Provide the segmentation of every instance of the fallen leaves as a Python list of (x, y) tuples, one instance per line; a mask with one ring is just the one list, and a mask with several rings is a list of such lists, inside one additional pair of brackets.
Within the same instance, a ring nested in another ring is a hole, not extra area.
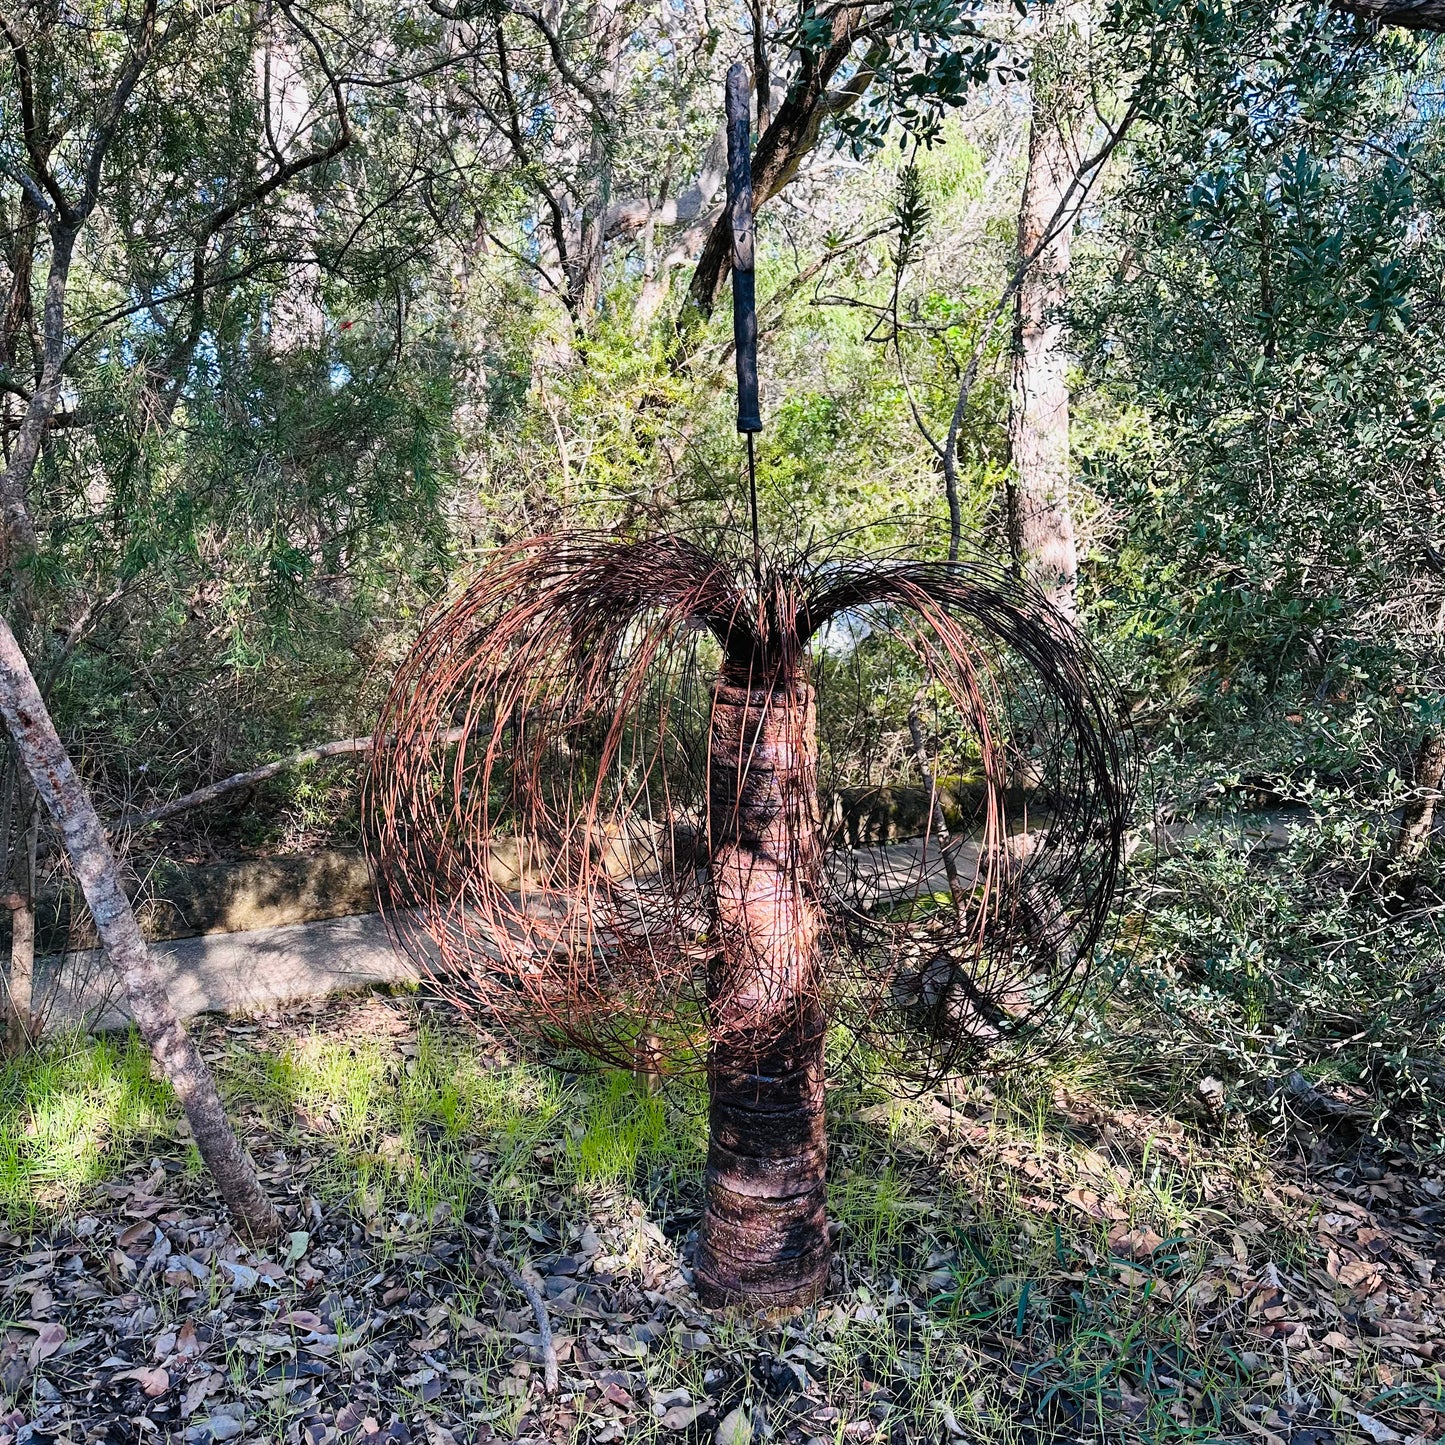
[(719, 1423), (715, 1439), (715, 1445), (750, 1445), (753, 1437), (753, 1426), (749, 1415), (745, 1409), (738, 1407), (729, 1412)]
[[(1243, 1421), (1231, 1435), (1315, 1445), (1433, 1439), (1443, 1433), (1399, 1404), (1444, 1389), (1429, 1362), (1444, 1331), (1445, 1297), (1434, 1273), (1438, 1194), (1394, 1181), (1386, 1197), (1285, 1178), (1278, 1168), (1239, 1191), (1226, 1160), (1197, 1166), (1198, 1201), (1159, 1209), (1142, 1149), (1182, 1169), (1199, 1145), (1166, 1119), (1089, 1105), (1087, 1151), (1071, 1138), (1012, 1137), (1002, 1103), (972, 1119), (957, 1101), (928, 1115), (923, 1143), (886, 1139), (899, 1199), (886, 1244), (843, 1233), (847, 1285), (786, 1325), (713, 1320), (700, 1311), (687, 1279), (689, 1219), (649, 1211), (623, 1186), (573, 1195), (551, 1183), (575, 1121), (562, 1119), (524, 1217), (504, 1221), (498, 1246), (545, 1308), (562, 1377), (556, 1398), (544, 1396), (538, 1322), (527, 1302), (486, 1260), (490, 1223), (428, 1202), (400, 1211), (375, 1180), (331, 1209), (313, 1191), (318, 1159), (335, 1159), (337, 1130), (276, 1146), (255, 1133), (248, 1141), (288, 1213), (288, 1231), (271, 1254), (248, 1250), (221, 1222), (201, 1180), (165, 1166), (109, 1188), (109, 1201), (43, 1240), (3, 1243), (12, 1314), (27, 1317), (0, 1337), (0, 1388), (38, 1402), (36, 1418), (0, 1423), (0, 1445), (27, 1423), (47, 1439), (85, 1440), (94, 1419), (148, 1420), (134, 1438), (200, 1445), (266, 1436), (262, 1422), (284, 1412), (290, 1445), (488, 1445), (498, 1437), (604, 1445), (652, 1432), (685, 1445), (987, 1438), (1003, 1420), (1039, 1441), (1209, 1431), (1212, 1410)], [(876, 1172), (877, 1136), (838, 1140), (838, 1167)], [(500, 1166), (501, 1148), (467, 1141), (477, 1178)], [(893, 1106), (847, 1126), (863, 1132), (892, 1130)], [(1351, 1396), (1325, 1394), (1335, 1369), (1349, 1376)]]
[(58, 1353), (67, 1339), (67, 1331), (63, 1325), (56, 1323), (42, 1323), (34, 1321), (20, 1321), (19, 1328), (34, 1329), (37, 1335), (30, 1348), (28, 1357), (31, 1369), (35, 1369), (42, 1363)]
[(158, 1367), (153, 1368), (142, 1367), (119, 1372), (111, 1376), (111, 1385), (130, 1380), (135, 1381), (147, 1397), (154, 1399), (165, 1393), (170, 1387), (170, 1375), (166, 1369)]
[(1140, 1261), (1148, 1261), (1159, 1248), (1166, 1242), (1163, 1236), (1148, 1227), (1144, 1227), (1121, 1231), (1114, 1231), (1109, 1237), (1110, 1251), (1118, 1257)]

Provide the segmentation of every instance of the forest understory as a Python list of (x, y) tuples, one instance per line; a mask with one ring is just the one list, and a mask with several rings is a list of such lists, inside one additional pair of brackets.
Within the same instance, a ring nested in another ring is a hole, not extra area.
[[(1243, 1120), (1213, 1079), (1151, 1097), (1128, 1052), (1063, 1055), (1029, 1078), (971, 1079), (909, 1099), (846, 1067), (830, 1093), (830, 1209), (837, 1249), (828, 1293), (815, 1307), (772, 1321), (700, 1311), (689, 1278), (706, 1129), (696, 1085), (651, 1094), (629, 1074), (561, 1074), (452, 1024), (447, 1007), (424, 996), (344, 999), (295, 1016), (213, 1023), (200, 1034), (246, 1142), (286, 1215), (287, 1234), (268, 1253), (249, 1249), (228, 1228), (178, 1115), (136, 1041), (60, 1042), (6, 1065), (0, 1134), (9, 1229), (4, 1239), (3, 1435), (25, 1442), (415, 1442), (705, 1440), (802, 1442), (1099, 1441), (1425, 1442), (1445, 1435), (1445, 1188), (1440, 1165), (1294, 1115), (1271, 1137)], [(495, 1262), (494, 1245), (545, 1299), (560, 1380), (548, 1396), (534, 1311)]]
[[(1445, 1435), (1445, 312), (1445, 0), (246, 0), (0, 0), (0, 1445), (670, 1445), (1043, 1445), (1044, 1441), (1414, 1445)], [(428, 986), (183, 1027), (149, 941), (270, 921), (380, 911)], [(137, 1026), (134, 1036), (43, 1035), (46, 983), (98, 945)], [(810, 1296), (786, 1316), (720, 1306)]]

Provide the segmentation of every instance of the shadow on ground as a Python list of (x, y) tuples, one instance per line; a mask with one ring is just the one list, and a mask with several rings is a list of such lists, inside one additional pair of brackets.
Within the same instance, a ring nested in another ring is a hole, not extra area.
[[(649, 1096), (625, 1076), (573, 1076), (511, 1057), (500, 1044), (456, 1030), (438, 1005), (372, 996), (291, 1019), (213, 1026), (203, 1037), (270, 1187), (285, 1201), (289, 1234), (268, 1252), (249, 1251), (232, 1236), (140, 1050), (77, 1042), (7, 1072), (0, 1135), (8, 1154), (0, 1436), (22, 1441), (458, 1442), (492, 1440), (886, 1442), (1251, 1439), (1284, 1445), (1433, 1440), (1445, 1432), (1441, 1182), (1390, 1158), (1335, 1158), (1324, 1176), (1267, 1155), (1247, 1133), (1111, 1103), (1104, 1090), (1035, 1079), (1026, 1095), (973, 1083), (901, 1103), (858, 1078), (830, 1095), (836, 1260), (828, 1297), (802, 1314), (766, 1322), (711, 1316), (697, 1307), (689, 1267), (705, 1131), (696, 1086)], [(557, 1396), (543, 1393), (537, 1319), (488, 1259), (495, 1203), (502, 1247), (545, 1297), (562, 1373)], [(91, 1142), (45, 1174), (43, 1145), (70, 1132)]]

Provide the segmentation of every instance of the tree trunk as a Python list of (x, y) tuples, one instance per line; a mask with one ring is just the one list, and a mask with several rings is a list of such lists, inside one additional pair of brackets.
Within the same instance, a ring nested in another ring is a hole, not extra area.
[(1060, 312), (1065, 300), (1074, 214), (1065, 209), (1067, 193), (1075, 172), (1067, 120), (1056, 105), (1046, 110), (1036, 93), (1030, 135), (1027, 172), (1019, 220), (1019, 258), (1037, 255), (1018, 289), (1009, 425), (1014, 472), (1008, 495), (1011, 546), (1018, 569), (1037, 583), (1062, 615), (1073, 621), (1076, 612), (1077, 556), (1069, 493), (1069, 399)]
[(12, 1047), (18, 1051), (24, 1048), (34, 1036), (33, 1017), (33, 991), (35, 924), (33, 899), (15, 893), (7, 900), (11, 906), (12, 934), (11, 953), (7, 983), (9, 995), (8, 1034)]
[(39, 817), (38, 802), (34, 789), (17, 777), (18, 811), (20, 826), (12, 876), (14, 887), (6, 902), (11, 911), (12, 929), (11, 951), (7, 982), (10, 1008), (9, 1031), (12, 1045), (18, 1049), (24, 1047), (34, 1035), (33, 1016), (33, 993), (35, 942), (35, 880)]
[(826, 1286), (830, 1259), (826, 1217), (826, 1145), (824, 1103), (824, 1014), (821, 1006), (816, 895), (820, 875), (815, 704), (811, 687), (793, 674), (762, 681), (730, 668), (714, 692), (709, 780), (712, 874), (720, 950), (710, 977), (710, 1139), (695, 1274), (699, 1298), (709, 1306), (742, 1305), (757, 1311), (802, 1305), (816, 1298)]
[(118, 867), (97, 815), (61, 743), (28, 665), (7, 622), (0, 618), (0, 709), (19, 757), (59, 829), (68, 856), (137, 1025), (159, 1067), (180, 1100), (197, 1145), (225, 1200), (246, 1232), (255, 1239), (274, 1236), (281, 1224), (225, 1115), (212, 1075), (178, 1018), (152, 960), (120, 880)]
[[(260, 177), (303, 151), (319, 115), (303, 63), (303, 41), (298, 32), (272, 14), (264, 11), (254, 37), (252, 59), (256, 106), (263, 119), (254, 172)], [(264, 346), (272, 355), (293, 357), (320, 344), (325, 334), (326, 318), (321, 299), (323, 277), (310, 240), (318, 227), (315, 207), (305, 195), (283, 190), (270, 228), (280, 241), (285, 226), (292, 233), (283, 244), (292, 264), (279, 268), (277, 282), (268, 299), (268, 318)]]
[(1445, 0), (1400, 0), (1332, 0), (1332, 8), (1342, 12), (1354, 14), (1378, 21), (1382, 24), (1417, 30), (1445, 32)]
[(1415, 789), (1404, 808), (1395, 850), (1396, 862), (1411, 864), (1420, 858), (1428, 845), (1433, 825), (1434, 813), (1442, 782), (1445, 778), (1445, 732), (1431, 731), (1422, 739), (1416, 756), (1414, 774)]
[(0, 480), (0, 559), (8, 569), (35, 545), (36, 532), (29, 508), (28, 491), (45, 432), (58, 405), (65, 354), (65, 309), (66, 289), (79, 226), (55, 223), (50, 227), (51, 251), (43, 312), (41, 358), (38, 377)]
[[(818, 55), (803, 52), (800, 71), (759, 140), (751, 162), (754, 216), (764, 203), (779, 193), (795, 175), (802, 160), (816, 145), (823, 120), (856, 104), (871, 84), (878, 57), (871, 51), (847, 84), (831, 96), (827, 86), (848, 57), (865, 20), (866, 6), (844, 3), (831, 12), (830, 46)], [(701, 317), (710, 317), (730, 271), (732, 240), (730, 215), (724, 206), (705, 241), (689, 286), (689, 303)]]

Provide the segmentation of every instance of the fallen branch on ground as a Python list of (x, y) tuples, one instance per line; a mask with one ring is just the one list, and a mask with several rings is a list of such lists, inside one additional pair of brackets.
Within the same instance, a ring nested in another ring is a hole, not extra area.
[(489, 1203), (488, 1207), (492, 1226), (486, 1257), (488, 1263), (504, 1275), (511, 1284), (525, 1296), (533, 1311), (538, 1325), (543, 1361), (545, 1391), (549, 1396), (557, 1393), (559, 1381), (557, 1356), (545, 1303), (540, 1294), (500, 1252), (500, 1219), (495, 1205)]

